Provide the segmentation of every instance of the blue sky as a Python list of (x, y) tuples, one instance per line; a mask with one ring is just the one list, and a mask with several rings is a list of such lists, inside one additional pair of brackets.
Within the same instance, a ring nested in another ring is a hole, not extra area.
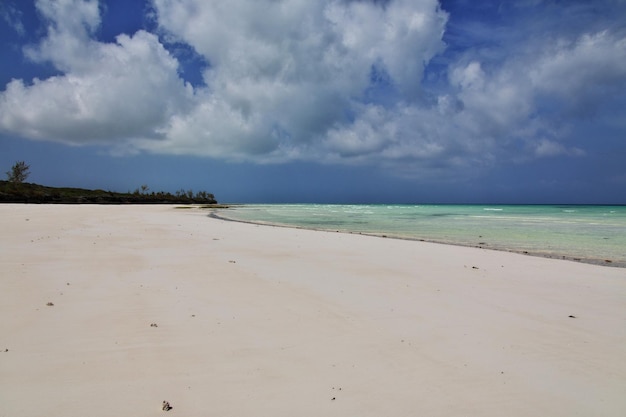
[(0, 9), (0, 167), (4, 173), (19, 159), (32, 165), (29, 181), (54, 186), (72, 186), (127, 191), (146, 184), (153, 190), (177, 191), (181, 188), (213, 192), (221, 202), (580, 203), (626, 204), (626, 0), (573, 1), (367, 0), (226, 0), (1, 0)]

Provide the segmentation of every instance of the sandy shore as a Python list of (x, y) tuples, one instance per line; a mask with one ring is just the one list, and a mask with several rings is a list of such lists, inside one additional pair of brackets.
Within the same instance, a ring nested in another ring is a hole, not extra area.
[[(214, 416), (224, 417), (361, 416), (626, 416), (626, 270), (477, 249), (354, 235), (250, 225), (208, 218), (206, 211), (168, 206), (80, 206), (0, 205), (0, 417), (55, 416)], [(161, 411), (162, 400), (168, 400), (174, 409)]]

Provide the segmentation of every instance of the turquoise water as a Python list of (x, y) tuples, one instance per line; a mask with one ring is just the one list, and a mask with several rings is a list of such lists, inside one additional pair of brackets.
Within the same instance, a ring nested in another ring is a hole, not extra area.
[(626, 206), (490, 205), (339, 205), (317, 204), (291, 204), (287, 205), (243, 205), (220, 211), (218, 216), (232, 220), (325, 230), (380, 235), (398, 238), (421, 240), (518, 252), (550, 257), (571, 259), (614, 266), (626, 267)]

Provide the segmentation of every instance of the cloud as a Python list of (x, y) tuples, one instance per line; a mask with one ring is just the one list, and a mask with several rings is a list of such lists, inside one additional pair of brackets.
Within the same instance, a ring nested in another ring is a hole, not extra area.
[(534, 152), (537, 157), (552, 157), (561, 155), (576, 156), (584, 156), (585, 152), (578, 148), (567, 148), (563, 145), (559, 143), (545, 139), (541, 139), (537, 144), (536, 142)]
[(626, 86), (626, 36), (619, 37), (606, 31), (584, 34), (572, 41), (562, 40), (547, 48), (543, 56), (530, 71), (530, 77), (533, 85), (540, 94), (554, 95), (566, 104), (566, 109), (575, 111), (579, 114), (591, 113), (609, 99), (623, 91)]
[(39, 12), (48, 19), (48, 34), (39, 45), (26, 48), (25, 53), (32, 60), (38, 62), (49, 61), (65, 74), (42, 80), (36, 79), (28, 84), (21, 80), (12, 80), (0, 96), (0, 126), (4, 129), (32, 139), (50, 140), (79, 145), (93, 143), (124, 145), (125, 141), (138, 137), (161, 138), (160, 129), (175, 113), (187, 109), (193, 92), (178, 76), (176, 61), (153, 34), (140, 30), (132, 36), (119, 35), (114, 43), (101, 43), (93, 40), (91, 34), (100, 24), (97, 2), (71, 0), (53, 1), (38, 0), (37, 5)]
[(92, 59), (92, 51), (90, 47), (90, 38), (101, 24), (98, 0), (37, 0), (35, 4), (38, 11), (45, 20), (47, 27), (47, 35), (38, 46), (30, 46), (25, 48), (25, 56), (35, 62), (50, 62), (58, 69), (64, 72), (86, 72), (94, 63)]
[[(493, 22), (457, 21), (449, 29), (449, 17), (436, 0), (281, 0), (210, 2), (199, 0), (153, 0), (157, 34), (140, 30), (132, 35), (119, 35), (113, 44), (97, 41), (102, 5), (95, 0), (37, 0), (36, 4), (48, 34), (37, 44), (24, 48), (25, 56), (35, 63), (51, 63), (61, 74), (42, 80), (12, 80), (0, 94), (0, 130), (27, 138), (58, 141), (78, 145), (98, 143), (111, 146), (118, 151), (192, 155), (265, 163), (304, 160), (342, 164), (369, 164), (398, 173), (422, 178), (472, 176), (499, 164), (545, 157), (585, 156), (585, 139), (574, 134), (580, 115), (589, 118), (626, 100), (626, 33), (613, 26), (597, 24), (597, 17), (579, 3), (529, 2), (521, 7), (501, 7), (499, 29), (486, 34)], [(175, 44), (188, 46), (207, 64), (202, 72), (203, 82), (193, 87), (182, 79), (181, 63), (167, 50)], [(550, 16), (565, 15), (565, 22), (555, 27), (542, 18), (544, 9)], [(608, 22), (613, 8), (624, 9), (620, 4), (608, 3), (604, 11)], [(459, 34), (470, 37), (457, 45), (445, 45), (460, 40)], [(435, 74), (439, 84), (428, 81)]]
[[(468, 50), (449, 65), (448, 82), (456, 90), (450, 95), (461, 103), (464, 110), (452, 116), (462, 128), (470, 142), (480, 137), (492, 139), (492, 149), (502, 161), (527, 161), (534, 158), (553, 157), (578, 157), (588, 155), (583, 147), (593, 145), (593, 139), (578, 134), (575, 127), (587, 121), (593, 121), (600, 138), (602, 130), (619, 124), (623, 116), (617, 110), (626, 98), (626, 32), (603, 30), (596, 32), (551, 32), (545, 26), (543, 35), (535, 36), (524, 43), (509, 44), (511, 38), (506, 38), (500, 47), (488, 46), (489, 51)], [(572, 140), (578, 140), (579, 146), (567, 143)]]
[[(387, 2), (385, 6), (367, 1), (354, 2), (336, 1), (310, 2), (298, 0), (252, 2), (237, 0), (224, 4), (194, 0), (179, 1), (155, 0), (160, 26), (173, 38), (190, 45), (210, 63), (204, 75), (208, 93), (198, 95), (199, 104), (191, 113), (174, 118), (167, 136), (171, 140), (157, 143), (159, 151), (166, 152), (168, 144), (175, 153), (191, 145), (204, 154), (215, 156), (224, 155), (268, 161), (310, 156), (323, 157), (320, 145), (331, 141), (325, 136), (342, 131), (342, 127), (353, 125), (355, 129), (364, 124), (358, 121), (367, 90), (372, 86), (371, 74), (374, 66), (387, 75), (398, 96), (397, 100), (414, 101), (420, 96), (424, 67), (432, 57), (445, 48), (441, 38), (447, 17), (432, 0)], [(355, 152), (368, 152), (357, 147)]]
[(13, 4), (7, 2), (0, 4), (0, 18), (20, 36), (25, 36), (25, 30), (24, 26), (22, 22), (22, 12)]

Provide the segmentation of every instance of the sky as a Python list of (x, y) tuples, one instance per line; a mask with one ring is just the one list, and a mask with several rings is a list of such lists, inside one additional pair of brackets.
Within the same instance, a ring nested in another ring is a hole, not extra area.
[(409, 203), (626, 204), (626, 0), (503, 0), (499, 1), (429, 0), (0, 0), (0, 173), (7, 172), (16, 161), (26, 161), (32, 169), (28, 181), (51, 186), (70, 186), (126, 192), (146, 185), (153, 191), (202, 190), (213, 193), (221, 203)]

